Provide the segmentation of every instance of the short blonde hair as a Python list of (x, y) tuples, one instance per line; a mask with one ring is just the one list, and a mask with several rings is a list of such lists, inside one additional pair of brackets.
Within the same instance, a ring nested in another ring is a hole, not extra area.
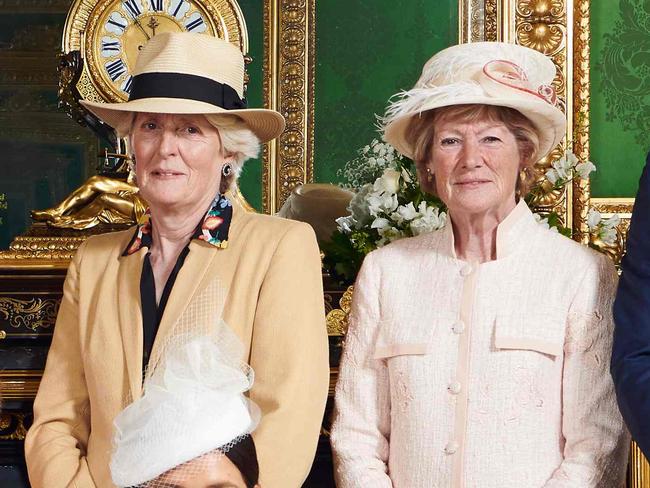
[(521, 176), (517, 181), (516, 193), (520, 197), (527, 194), (535, 180), (534, 166), (537, 161), (537, 155), (539, 151), (539, 136), (537, 130), (531, 121), (517, 110), (508, 107), (479, 104), (465, 104), (445, 107), (427, 111), (413, 118), (409, 125), (406, 137), (408, 142), (414, 149), (414, 158), (420, 179), (420, 183), (424, 190), (435, 195), (435, 175), (431, 178), (427, 178), (427, 165), (431, 160), (435, 129), (436, 124), (444, 120), (452, 119), (464, 123), (482, 120), (502, 122), (514, 136), (517, 142), (521, 160), (523, 164)]

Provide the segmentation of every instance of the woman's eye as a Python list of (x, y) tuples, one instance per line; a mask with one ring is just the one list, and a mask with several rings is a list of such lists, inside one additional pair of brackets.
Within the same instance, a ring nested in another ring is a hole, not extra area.
[(188, 134), (199, 134), (200, 132), (200, 130), (196, 127), (192, 126), (188, 126), (185, 130)]
[(484, 138), (484, 141), (490, 143), (496, 142), (500, 142), (501, 140), (501, 139), (495, 136), (488, 136)]
[(440, 141), (443, 146), (447, 146), (456, 144), (460, 141), (459, 140), (458, 138), (448, 137), (449, 138), (444, 138)]
[(148, 130), (152, 130), (156, 129), (156, 124), (153, 122), (146, 122), (141, 126), (145, 129)]

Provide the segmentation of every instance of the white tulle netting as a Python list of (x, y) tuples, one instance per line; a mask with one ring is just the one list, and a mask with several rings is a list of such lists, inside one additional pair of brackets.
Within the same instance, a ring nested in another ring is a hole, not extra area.
[(226, 291), (215, 281), (190, 303), (164, 341), (159, 341), (155, 344), (144, 379), (142, 396), (131, 403), (114, 420), (114, 446), (110, 466), (113, 482), (119, 487), (145, 487), (152, 488), (178, 486), (185, 481), (219, 467), (220, 458), (244, 437), (253, 431), (259, 421), (259, 409), (243, 394), (251, 388), (254, 378), (252, 369), (243, 361), (244, 348), (240, 340), (221, 318)]

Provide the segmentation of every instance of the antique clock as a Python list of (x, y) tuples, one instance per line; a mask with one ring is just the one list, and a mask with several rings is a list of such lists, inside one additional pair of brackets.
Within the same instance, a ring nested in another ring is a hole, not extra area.
[(247, 54), (248, 42), (245, 20), (236, 0), (75, 0), (70, 9), (64, 30), (62, 45), (63, 53), (79, 52), (81, 62), (75, 88), (81, 98), (92, 101), (117, 102), (127, 100), (132, 80), (132, 74), (139, 51), (149, 38), (161, 32), (176, 32), (185, 31), (216, 36), (230, 41)]

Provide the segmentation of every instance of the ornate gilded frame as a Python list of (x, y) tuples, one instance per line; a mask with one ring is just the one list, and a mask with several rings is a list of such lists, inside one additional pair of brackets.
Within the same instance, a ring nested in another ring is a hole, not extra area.
[(263, 158), (263, 211), (272, 214), (280, 208), (294, 187), (313, 180), (314, 116), (315, 18), (315, 0), (264, 0), (265, 47), (264, 67), (264, 92), (265, 106), (278, 111), (284, 115), (287, 125), (283, 135), (265, 146)]

